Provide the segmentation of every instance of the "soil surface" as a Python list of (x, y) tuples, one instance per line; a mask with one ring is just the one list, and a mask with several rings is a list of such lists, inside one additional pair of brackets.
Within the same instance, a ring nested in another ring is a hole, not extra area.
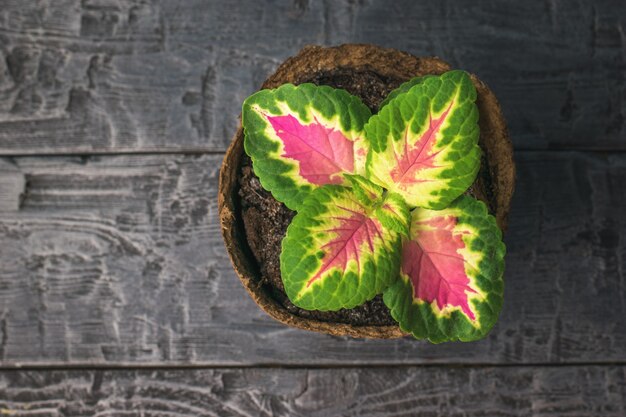
[[(264, 285), (269, 286), (270, 294), (291, 313), (301, 317), (314, 319), (322, 321), (346, 323), (354, 325), (391, 325), (396, 324), (380, 296), (354, 309), (344, 309), (333, 312), (310, 311), (301, 309), (293, 305), (286, 296), (281, 278), (279, 260), (281, 249), (281, 242), (295, 213), (273, 198), (271, 194), (263, 189), (254, 171), (249, 156), (243, 156), (239, 179), (242, 215), (248, 243), (253, 254), (258, 263)], [(352, 70), (337, 69), (331, 73), (318, 73), (312, 78), (300, 80), (300, 83), (307, 82), (341, 88), (360, 98), (374, 113), (378, 111), (378, 106), (387, 95), (405, 81), (400, 79), (386, 79), (371, 71), (356, 72)]]

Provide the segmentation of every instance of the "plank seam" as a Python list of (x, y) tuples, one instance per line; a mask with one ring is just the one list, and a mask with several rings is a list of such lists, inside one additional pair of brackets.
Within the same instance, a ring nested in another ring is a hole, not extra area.
[(80, 363), (66, 364), (28, 364), (0, 365), (0, 371), (19, 371), (30, 370), (34, 371), (53, 370), (102, 370), (106, 371), (141, 370), (152, 370), (157, 371), (178, 370), (263, 369), (322, 370), (326, 369), (395, 368), (569, 368), (592, 367), (619, 367), (626, 366), (626, 361), (597, 361), (556, 363), (542, 362), (514, 363), (499, 363), (481, 362), (469, 364), (457, 363), (427, 363), (423, 364), (415, 363), (404, 364), (394, 363), (348, 364), (324, 364), (314, 365), (269, 363), (265, 364), (174, 364), (170, 365), (156, 364), (139, 364), (135, 363), (107, 364)]

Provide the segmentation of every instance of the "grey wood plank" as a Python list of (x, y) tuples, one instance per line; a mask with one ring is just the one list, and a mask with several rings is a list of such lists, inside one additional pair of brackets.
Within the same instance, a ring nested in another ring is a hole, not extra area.
[(622, 0), (583, 0), (571, 6), (554, 1), (481, 1), (461, 6), (448, 1), (430, 2), (367, 0), (264, 2), (254, 0), (224, 1), (212, 0), (138, 2), (127, 0), (28, 2), (17, 0), (0, 1), (0, 154), (94, 153), (147, 151), (224, 151), (235, 129), (241, 102), (285, 59), (306, 44), (371, 43), (402, 49), (418, 55), (436, 55), (477, 74), (492, 87), (500, 99), (517, 148), (625, 149), (626, 59), (623, 36), (626, 5)]
[(626, 371), (623, 366), (569, 367), (442, 368), (438, 367), (307, 369), (253, 369), (138, 371), (16, 371), (0, 373), (0, 412), (7, 415), (34, 416), (94, 416), (117, 415), (168, 416), (312, 416), (385, 416), (488, 416), (621, 417), (626, 414)]
[(14, 211), (19, 209), (23, 195), (22, 193), (25, 186), (25, 181), (24, 176), (15, 165), (12, 164), (5, 160), (0, 159), (0, 212), (5, 211)]
[(14, 193), (0, 192), (0, 364), (7, 367), (30, 365), (140, 365), (173, 364), (232, 365), (287, 364), (293, 365), (465, 363), (515, 364), (526, 363), (601, 363), (626, 361), (626, 287), (624, 274), (626, 222), (626, 154), (566, 152), (519, 152), (516, 156), (518, 163), (518, 186), (509, 223), (505, 302), (500, 321), (488, 337), (480, 342), (431, 345), (410, 339), (388, 340), (357, 340), (328, 336), (291, 329), (273, 321), (255, 306), (235, 277), (222, 244), (216, 213), (216, 187), (220, 155), (147, 155), (72, 157), (26, 157), (3, 160), (3, 166), (24, 189), (4, 187)]

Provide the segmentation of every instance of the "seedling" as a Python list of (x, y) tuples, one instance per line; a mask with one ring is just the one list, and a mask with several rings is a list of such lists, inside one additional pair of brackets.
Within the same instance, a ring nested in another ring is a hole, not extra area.
[(479, 131), (475, 89), (469, 75), (462, 71), (451, 71), (442, 75), (414, 78), (390, 93), (374, 116), (359, 99), (343, 90), (309, 84), (294, 85), (286, 84), (271, 90), (261, 90), (244, 100), (242, 116), (245, 138), (245, 150), (261, 183), (276, 199), (297, 212), (283, 240), (280, 259), (281, 273), (287, 295), (296, 306), (311, 310), (335, 310), (355, 307), (382, 293), (384, 301), (402, 330), (435, 343), (456, 340), (468, 341), (483, 338), (496, 322), (502, 303), (505, 248), (499, 228), (483, 202), (464, 194), (474, 181), (480, 167)]

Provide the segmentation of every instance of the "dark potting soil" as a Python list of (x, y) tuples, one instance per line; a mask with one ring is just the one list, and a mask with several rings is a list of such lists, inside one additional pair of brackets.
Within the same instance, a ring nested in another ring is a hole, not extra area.
[[(291, 313), (298, 316), (322, 321), (344, 323), (355, 325), (392, 325), (396, 324), (380, 295), (362, 305), (352, 309), (343, 309), (333, 312), (311, 311), (301, 309), (292, 304), (285, 293), (280, 271), (280, 262), (281, 242), (295, 213), (273, 198), (269, 192), (263, 189), (258, 178), (255, 174), (249, 157), (244, 155), (240, 169), (239, 180), (242, 214), (247, 240), (251, 250), (258, 263), (263, 284), (267, 286), (273, 297)], [(378, 111), (378, 106), (387, 95), (405, 81), (400, 79), (386, 79), (370, 71), (359, 71), (338, 69), (330, 73), (318, 73), (312, 78), (300, 80), (300, 83), (311, 82), (320, 85), (326, 85), (347, 90), (351, 94), (359, 97), (374, 113)]]

